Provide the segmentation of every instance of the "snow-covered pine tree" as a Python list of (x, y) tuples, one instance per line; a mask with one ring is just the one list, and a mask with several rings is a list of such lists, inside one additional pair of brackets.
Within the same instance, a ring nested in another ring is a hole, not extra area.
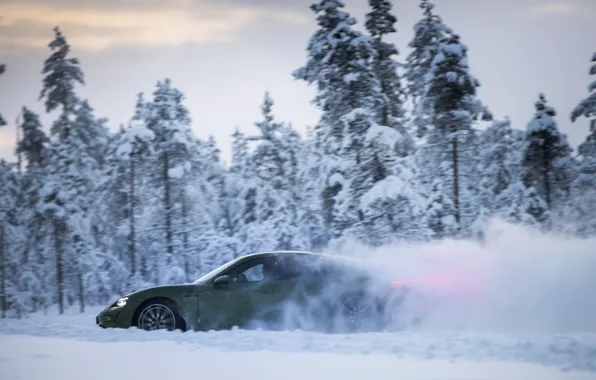
[(573, 184), (573, 202), (575, 206), (576, 214), (574, 221), (578, 228), (578, 231), (584, 236), (596, 236), (596, 125), (592, 124), (590, 127), (590, 133), (582, 143), (578, 146), (579, 160), (579, 173)]
[(42, 191), (45, 195), (41, 201), (45, 203), (43, 208), (54, 223), (54, 239), (61, 240), (55, 243), (55, 255), (59, 252), (63, 267), (60, 274), (65, 282), (67, 300), (70, 305), (76, 298), (79, 304), (82, 313), (89, 298), (93, 298), (99, 293), (103, 293), (103, 299), (109, 296), (107, 290), (110, 286), (104, 263), (106, 259), (103, 252), (107, 246), (104, 242), (102, 228), (106, 225), (103, 210), (104, 205), (100, 196), (100, 191), (103, 181), (101, 169), (103, 161), (103, 154), (107, 140), (107, 131), (103, 120), (94, 118), (93, 110), (84, 100), (75, 110), (74, 120), (70, 121), (68, 125), (61, 123), (69, 132), (52, 141), (48, 148), (49, 153), (47, 175)]
[(40, 175), (39, 171), (44, 168), (46, 155), (45, 149), (47, 144), (49, 143), (49, 139), (43, 130), (41, 123), (37, 114), (23, 106), (21, 116), (21, 123), (18, 127), (22, 130), (22, 135), (17, 145), (17, 153), (21, 154), (25, 157), (27, 166), (27, 172), (31, 173), (37, 171)]
[(99, 169), (103, 166), (104, 162), (109, 135), (106, 118), (96, 118), (94, 115), (94, 110), (86, 99), (81, 101), (76, 110), (75, 118), (72, 125), (72, 133), (76, 134), (75, 138), (81, 145), (81, 149), (85, 151), (88, 156), (95, 162)]
[(250, 159), (254, 163), (257, 180), (257, 224), (251, 226), (253, 232), (274, 249), (288, 250), (305, 248), (305, 244), (300, 233), (297, 222), (298, 218), (297, 212), (300, 207), (299, 170), (298, 158), (300, 149), (301, 141), (300, 135), (289, 125), (276, 121), (272, 112), (273, 100), (267, 92), (265, 94), (261, 108), (263, 119), (255, 124), (260, 133), (247, 139), (256, 143)]
[[(596, 80), (595, 80), (589, 84), (588, 89), (589, 95), (578, 104), (571, 113), (571, 121), (574, 122), (581, 116), (588, 118), (592, 118), (590, 121), (590, 125), (591, 129), (596, 127)], [(591, 62), (592, 62), (589, 72), (590, 75), (596, 75), (596, 51), (592, 56)]]
[(376, 120), (377, 124), (391, 127), (403, 136), (396, 149), (400, 158), (412, 153), (414, 146), (413, 140), (405, 128), (404, 122), (405, 112), (403, 107), (404, 93), (398, 71), (401, 66), (393, 57), (399, 54), (395, 45), (384, 40), (386, 36), (396, 32), (395, 25), (397, 18), (391, 13), (392, 5), (389, 0), (369, 0), (370, 11), (366, 16), (365, 26), (368, 32), (373, 38), (373, 45), (375, 49), (375, 55), (373, 63), (373, 67), (380, 84), (380, 96), (377, 100), (377, 116)]
[(466, 186), (462, 176), (461, 160), (465, 157), (464, 149), (474, 149), (474, 141), (473, 124), (480, 117), (484, 120), (490, 120), (492, 116), (475, 96), (480, 83), (470, 72), (467, 60), (467, 46), (461, 43), (458, 35), (450, 34), (441, 39), (428, 74), (425, 92), (420, 102), (420, 108), (429, 113), (432, 129), (428, 135), (428, 145), (424, 147), (424, 153), (430, 166), (426, 165), (423, 171), (423, 175), (433, 178), (441, 178), (445, 180), (444, 188), (451, 187), (451, 190), (447, 196), (452, 200), (455, 226), (453, 230), (460, 234), (464, 233), (465, 224), (471, 220), (464, 221), (462, 217), (462, 193)]
[(24, 309), (22, 300), (19, 296), (18, 280), (20, 259), (17, 254), (20, 250), (18, 248), (14, 238), (17, 234), (18, 223), (17, 209), (20, 186), (15, 168), (15, 164), (9, 163), (2, 159), (0, 162), (0, 318), (7, 318), (9, 309), (15, 310), (17, 315), (23, 314)]
[(59, 28), (60, 27), (54, 27), (55, 39), (48, 45), (53, 52), (44, 62), (42, 73), (44, 75), (43, 82), (43, 86), (39, 96), (40, 100), (45, 99), (45, 108), (48, 113), (60, 108), (61, 112), (59, 119), (53, 124), (51, 129), (52, 135), (62, 138), (67, 137), (70, 129), (71, 117), (75, 114), (75, 109), (79, 101), (75, 91), (75, 84), (84, 84), (84, 74), (79, 66), (80, 64), (78, 58), (69, 58), (70, 46)]
[(543, 227), (548, 220), (549, 216), (548, 207), (543, 198), (539, 195), (534, 187), (527, 188), (521, 180), (511, 185), (497, 196), (495, 202), (496, 215), (509, 223), (515, 223), (539, 229)]
[(151, 153), (152, 141), (155, 136), (153, 132), (147, 128), (145, 124), (146, 116), (146, 108), (142, 92), (137, 95), (137, 102), (135, 108), (135, 112), (131, 123), (126, 131), (125, 148), (121, 148), (118, 152), (123, 160), (128, 161), (128, 206), (127, 211), (129, 231), (128, 232), (128, 253), (131, 267), (131, 277), (134, 281), (139, 275), (138, 269), (139, 265), (136, 248), (137, 244), (136, 238), (137, 214), (136, 205), (140, 198), (137, 192), (137, 167), (141, 159)]
[(310, 84), (316, 84), (318, 92), (315, 102), (323, 111), (320, 121), (315, 129), (315, 145), (325, 159), (321, 164), (322, 186), (320, 191), (322, 195), (323, 212), (327, 228), (333, 238), (339, 238), (343, 231), (362, 220), (362, 216), (357, 209), (358, 200), (373, 184), (369, 181), (362, 187), (352, 182), (367, 176), (361, 172), (366, 158), (366, 135), (375, 122), (377, 101), (380, 97), (380, 84), (371, 64), (376, 54), (371, 38), (364, 35), (354, 28), (356, 20), (343, 10), (344, 4), (338, 0), (322, 0), (310, 7), (317, 16), (317, 23), (319, 28), (311, 38), (308, 48), (308, 61), (303, 67), (294, 72), (295, 78), (303, 80)]
[[(535, 104), (536, 112), (533, 118), (528, 124), (526, 132), (526, 147), (523, 158), (523, 180), (526, 187), (535, 189), (538, 196), (543, 198), (548, 210), (552, 212), (555, 207), (563, 207), (563, 202), (567, 201), (571, 182), (574, 176), (574, 163), (571, 155), (572, 150), (568, 143), (565, 135), (560, 132), (554, 119), (556, 112), (554, 108), (547, 105), (547, 100), (543, 94), (539, 94), (539, 99)], [(550, 224), (544, 227), (550, 228)]]
[(330, 239), (329, 232), (325, 225), (324, 215), (322, 213), (321, 190), (325, 186), (320, 182), (325, 178), (321, 173), (321, 168), (320, 164), (323, 160), (321, 151), (315, 145), (315, 141), (312, 136), (312, 130), (308, 128), (306, 137), (302, 144), (300, 166), (298, 177), (302, 192), (301, 203), (302, 205), (299, 211), (298, 225), (301, 226), (301, 234), (305, 240), (307, 249), (316, 251), (324, 248)]
[(414, 24), (414, 36), (408, 45), (411, 50), (410, 54), (406, 58), (404, 78), (406, 79), (406, 93), (413, 106), (411, 118), (412, 120), (412, 129), (419, 138), (424, 137), (430, 127), (431, 120), (428, 113), (423, 107), (419, 107), (420, 102), (424, 95), (426, 90), (427, 78), (432, 67), (432, 63), (438, 51), (440, 41), (446, 34), (451, 33), (451, 29), (443, 23), (441, 17), (433, 12), (434, 4), (428, 0), (421, 0), (420, 7), (423, 11), (423, 18)]
[(249, 156), (248, 142), (245, 136), (237, 127), (232, 135), (232, 159), (230, 164), (229, 171), (240, 175), (244, 178), (248, 178), (252, 177), (252, 173), (247, 173), (247, 171), (250, 171), (251, 166), (251, 162)]
[(177, 211), (181, 211), (177, 204), (180, 200), (180, 189), (184, 185), (185, 177), (191, 170), (191, 150), (195, 148), (195, 142), (189, 127), (191, 121), (188, 110), (183, 104), (184, 96), (179, 90), (173, 87), (169, 78), (158, 82), (154, 91), (152, 101), (147, 104), (148, 115), (146, 122), (146, 127), (154, 133), (153, 146), (157, 160), (156, 165), (159, 169), (159, 173), (156, 173), (156, 190), (160, 193), (163, 206), (161, 215), (159, 219), (164, 221), (163, 229), (165, 240), (165, 245), (160, 262), (165, 258), (165, 266), (155, 263), (166, 272), (159, 274), (159, 281), (184, 281), (184, 257), (176, 257), (176, 240), (174, 226)]
[(478, 158), (475, 166), (472, 171), (474, 177), (479, 179), (477, 183), (477, 197), (478, 219), (474, 224), (476, 230), (484, 230), (488, 217), (492, 216), (497, 210), (495, 204), (497, 198), (509, 187), (521, 180), (521, 166), (523, 147), (523, 140), (519, 138), (520, 131), (515, 131), (512, 127), (509, 118), (501, 120), (496, 120), (486, 129), (480, 132), (478, 146)]
[(37, 208), (40, 201), (40, 190), (44, 182), (47, 159), (49, 139), (45, 133), (39, 119), (39, 116), (24, 106), (20, 117), (21, 123), (17, 126), (22, 132), (17, 145), (17, 154), (25, 158), (26, 168), (23, 174), (21, 191), (23, 199), (23, 211), (21, 217), (24, 225), (25, 245), (23, 252), (21, 275), (23, 291), (29, 294), (30, 307), (33, 311), (47, 307), (51, 298), (48, 291), (49, 287), (46, 276), (47, 268), (44, 268), (44, 254), (43, 243), (47, 231), (43, 216)]
[[(53, 124), (51, 128), (51, 135), (59, 138), (48, 147), (48, 164), (52, 167), (46, 172), (47, 177), (41, 190), (40, 207), (52, 226), (52, 233), (56, 272), (55, 279), (58, 305), (60, 315), (64, 312), (66, 299), (65, 280), (70, 277), (66, 267), (67, 252), (71, 246), (69, 241), (68, 224), (70, 216), (65, 207), (71, 201), (69, 192), (73, 190), (67, 187), (79, 182), (73, 178), (77, 174), (70, 170), (70, 164), (76, 156), (75, 153), (77, 148), (72, 141), (68, 141), (73, 120), (79, 101), (74, 89), (77, 83), (84, 84), (84, 77), (77, 58), (69, 58), (70, 46), (58, 27), (54, 28), (55, 38), (48, 45), (53, 52), (44, 62), (42, 73), (44, 77), (39, 99), (45, 101), (45, 111), (49, 113), (60, 108), (60, 116)], [(62, 176), (70, 176), (73, 181), (66, 181)]]
[(258, 184), (256, 181), (256, 169), (251, 157), (249, 150), (247, 137), (237, 129), (232, 136), (232, 162), (229, 170), (230, 174), (229, 178), (233, 181), (242, 181), (242, 188), (239, 190), (242, 198), (242, 216), (241, 214), (242, 225), (247, 225), (256, 221)]
[[(589, 133), (584, 142), (581, 143), (578, 148), (579, 158), (579, 174), (573, 186), (574, 197), (574, 202), (578, 211), (578, 223), (581, 233), (584, 235), (592, 236), (596, 234), (596, 123), (596, 81), (592, 81), (588, 87), (589, 95), (578, 104), (571, 114), (571, 121), (575, 122), (582, 116), (590, 119)], [(592, 65), (589, 71), (589, 75), (596, 75), (596, 51), (591, 58)]]
[(122, 127), (120, 131), (114, 136), (110, 145), (109, 163), (106, 173), (110, 181), (104, 190), (108, 195), (106, 201), (108, 205), (110, 217), (115, 222), (110, 225), (118, 228), (111, 235), (116, 236), (115, 243), (119, 245), (112, 248), (114, 252), (127, 252), (126, 266), (128, 270), (126, 282), (129, 288), (142, 287), (148, 279), (141, 263), (145, 258), (145, 252), (137, 252), (137, 245), (138, 217), (148, 202), (142, 202), (144, 172), (143, 161), (152, 159), (152, 141), (155, 134), (144, 125), (148, 113), (142, 93), (138, 93), (134, 116), (126, 128)]

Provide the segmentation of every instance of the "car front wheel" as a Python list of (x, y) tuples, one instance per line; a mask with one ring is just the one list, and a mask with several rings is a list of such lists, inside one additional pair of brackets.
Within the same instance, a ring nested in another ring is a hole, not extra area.
[(154, 301), (144, 306), (138, 315), (137, 320), (137, 327), (146, 331), (163, 330), (172, 331), (176, 329), (183, 329), (183, 322), (179, 315), (177, 314), (176, 309), (170, 302)]

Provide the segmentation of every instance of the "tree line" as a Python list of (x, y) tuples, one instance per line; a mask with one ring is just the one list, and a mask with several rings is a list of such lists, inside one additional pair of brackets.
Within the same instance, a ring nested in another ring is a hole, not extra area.
[[(51, 53), (43, 63), (40, 97), (47, 113), (59, 111), (49, 128), (42, 126), (38, 115), (25, 106), (20, 113), (15, 162), (0, 161), (0, 316), (20, 316), (56, 305), (61, 314), (70, 305), (84, 306), (108, 302), (115, 296), (144, 286), (191, 281), (215, 266), (240, 255), (270, 249), (324, 250), (340, 246), (354, 239), (373, 247), (401, 241), (428, 241), (449, 238), (482, 240), (488, 220), (494, 217), (548, 231), (583, 237), (596, 235), (596, 81), (569, 116), (571, 121), (591, 119), (587, 137), (575, 152), (557, 126), (557, 113), (544, 94), (538, 93), (534, 116), (523, 128), (515, 128), (507, 117), (498, 118), (476, 97), (480, 83), (468, 66), (468, 48), (454, 29), (445, 23), (429, 0), (421, 0), (421, 19), (415, 23), (409, 53), (402, 61), (396, 47), (385, 38), (395, 33), (397, 20), (389, 0), (370, 0), (362, 31), (340, 0), (321, 0), (310, 6), (318, 25), (307, 45), (307, 58), (291, 75), (317, 90), (314, 102), (321, 112), (320, 121), (303, 136), (289, 123), (275, 118), (273, 96), (266, 92), (261, 105), (262, 116), (250, 135), (236, 130), (232, 137), (232, 161), (224, 165), (215, 138), (199, 139), (191, 131), (191, 115), (184, 103), (185, 97), (168, 78), (157, 82), (151, 94), (139, 93), (130, 121), (111, 132), (107, 119), (97, 116), (89, 101), (80, 97), (76, 89), (86, 83), (82, 65), (71, 53), (69, 42), (57, 26), (49, 46)], [(589, 73), (596, 75), (596, 52)]]

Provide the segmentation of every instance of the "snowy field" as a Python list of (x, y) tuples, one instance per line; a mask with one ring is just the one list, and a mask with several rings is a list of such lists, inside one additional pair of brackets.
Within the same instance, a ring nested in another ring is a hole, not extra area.
[(568, 334), (562, 335), (483, 333), (435, 331), (344, 335), (334, 335), (300, 332), (237, 331), (197, 333), (144, 332), (137, 330), (104, 330), (94, 326), (94, 309), (85, 315), (59, 316), (35, 316), (23, 321), (3, 320), (0, 324), (0, 380), (55, 380), (105, 379), (115, 375), (138, 379), (190, 378), (253, 379), (396, 379), (542, 379), (596, 379), (596, 334)]
[[(433, 310), (433, 315), (421, 325), (400, 331), (344, 335), (291, 331), (238, 330), (200, 333), (100, 329), (94, 325), (98, 308), (90, 308), (83, 316), (71, 311), (60, 317), (53, 310), (46, 316), (38, 314), (21, 320), (8, 319), (0, 320), (0, 380), (79, 380), (104, 379), (114, 376), (148, 380), (169, 378), (266, 379), (442, 379), (446, 380), (465, 379), (521, 379), (596, 379), (596, 253), (594, 240), (572, 240), (538, 236), (506, 227), (483, 247), (462, 242), (448, 242), (426, 246), (400, 247), (399, 266), (410, 268), (441, 269), (449, 274), (473, 279), (473, 289), (467, 289), (458, 304)], [(396, 257), (394, 247), (370, 253), (377, 258)]]

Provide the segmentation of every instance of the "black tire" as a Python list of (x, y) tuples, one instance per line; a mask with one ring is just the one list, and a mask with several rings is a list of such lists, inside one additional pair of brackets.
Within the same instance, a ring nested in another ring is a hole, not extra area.
[(377, 331), (380, 329), (382, 312), (378, 301), (371, 297), (356, 295), (343, 298), (335, 312), (334, 325), (333, 331), (343, 333), (352, 333)]
[(139, 306), (135, 314), (134, 321), (134, 325), (140, 329), (148, 331), (159, 330), (163, 330), (172, 331), (177, 330), (186, 331), (186, 321), (181, 317), (178, 306), (172, 301), (164, 299), (154, 299), (145, 302)]

